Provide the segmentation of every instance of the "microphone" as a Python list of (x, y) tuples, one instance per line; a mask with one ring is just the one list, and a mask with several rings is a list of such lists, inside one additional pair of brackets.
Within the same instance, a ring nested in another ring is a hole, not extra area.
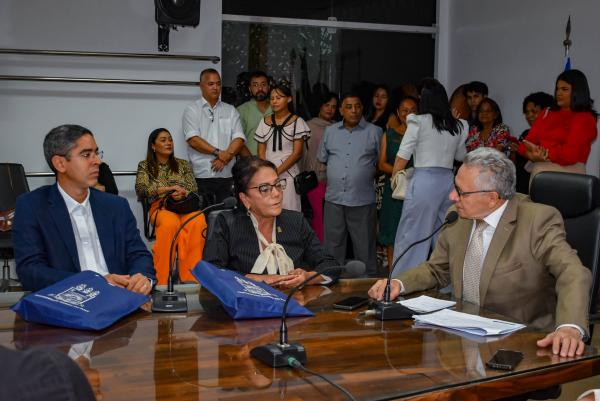
[(187, 300), (185, 294), (174, 290), (173, 277), (173, 267), (174, 261), (172, 256), (178, 235), (189, 222), (201, 215), (211, 210), (219, 208), (228, 209), (234, 208), (237, 204), (237, 199), (234, 197), (227, 197), (220, 203), (211, 205), (197, 212), (182, 223), (175, 233), (170, 247), (169, 256), (169, 269), (167, 287), (166, 292), (158, 292), (153, 295), (152, 312), (187, 312)]
[(398, 303), (392, 302), (391, 297), (391, 281), (394, 268), (399, 261), (412, 247), (429, 239), (444, 227), (455, 222), (459, 217), (457, 211), (452, 211), (448, 213), (444, 222), (428, 236), (409, 245), (395, 260), (390, 270), (384, 292), (384, 299), (376, 304), (374, 316), (383, 321), (383, 320), (406, 319), (411, 317), (414, 313), (413, 311)]
[(303, 346), (298, 343), (288, 343), (288, 333), (286, 321), (288, 304), (293, 295), (312, 280), (317, 277), (328, 272), (339, 271), (343, 272), (345, 277), (349, 278), (362, 276), (365, 270), (365, 263), (358, 261), (350, 261), (344, 266), (336, 266), (327, 268), (310, 276), (297, 286), (292, 289), (288, 295), (284, 304), (282, 314), (279, 337), (279, 342), (256, 347), (251, 350), (250, 355), (255, 358), (272, 367), (282, 367), (291, 366), (288, 358), (292, 357), (296, 360), (303, 364), (306, 363), (306, 352)]

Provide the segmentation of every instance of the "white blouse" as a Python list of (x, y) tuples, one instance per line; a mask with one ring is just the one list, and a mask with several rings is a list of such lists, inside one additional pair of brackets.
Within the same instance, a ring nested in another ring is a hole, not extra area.
[(452, 135), (447, 131), (438, 131), (433, 124), (433, 120), (430, 114), (419, 115), (411, 114), (407, 117), (407, 128), (398, 151), (397, 156), (408, 161), (413, 155), (413, 163), (416, 168), (423, 167), (434, 167), (453, 168), (453, 160), (462, 161), (467, 152), (466, 150), (465, 143), (468, 136), (468, 123), (462, 119), (459, 120), (462, 126), (461, 134)]

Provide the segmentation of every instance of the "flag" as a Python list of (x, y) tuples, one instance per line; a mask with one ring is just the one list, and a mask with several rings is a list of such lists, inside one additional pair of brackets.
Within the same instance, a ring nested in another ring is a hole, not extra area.
[(570, 47), (572, 43), (570, 39), (571, 29), (571, 20), (569, 15), (566, 27), (566, 37), (564, 41), (563, 40), (563, 44), (565, 48), (565, 64), (564, 71), (568, 71), (571, 70), (571, 61), (569, 53)]

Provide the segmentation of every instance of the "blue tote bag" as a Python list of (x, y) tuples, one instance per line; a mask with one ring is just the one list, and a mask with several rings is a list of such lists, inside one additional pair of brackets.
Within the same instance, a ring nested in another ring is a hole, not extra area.
[[(264, 283), (252, 280), (234, 271), (226, 269), (220, 269), (205, 261), (200, 261), (191, 272), (205, 288), (218, 298), (229, 315), (234, 319), (270, 318), (281, 317), (286, 295)], [(315, 315), (292, 298), (288, 305), (287, 316), (312, 316)]]
[(22, 319), (31, 322), (83, 330), (101, 330), (111, 325), (123, 317), (135, 311), (142, 305), (151, 299), (147, 296), (140, 294), (109, 284), (103, 276), (91, 271), (83, 271), (43, 289), (28, 295), (11, 307)]

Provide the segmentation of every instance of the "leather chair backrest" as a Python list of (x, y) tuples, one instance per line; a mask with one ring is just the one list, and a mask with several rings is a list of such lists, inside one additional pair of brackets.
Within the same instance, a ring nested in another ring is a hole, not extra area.
[(207, 240), (211, 238), (213, 232), (217, 217), (221, 214), (226, 218), (226, 221), (230, 221), (233, 217), (234, 210), (228, 209), (222, 209), (220, 210), (215, 210), (209, 213), (206, 217), (207, 228), (206, 237)]
[(591, 298), (590, 313), (596, 313), (598, 306), (596, 302), (600, 285), (600, 180), (594, 176), (579, 174), (555, 172), (543, 172), (536, 175), (533, 180), (530, 191), (530, 197), (534, 202), (548, 204), (558, 209), (563, 217), (568, 243), (577, 251), (582, 263), (592, 271), (593, 279)]
[[(19, 195), (29, 192), (29, 187), (23, 165), (14, 163), (0, 163), (0, 211), (4, 211), (15, 208), (16, 204), (16, 200)], [(10, 231), (5, 232), (0, 232), (0, 256), (6, 260), (14, 257), (13, 250), (12, 236)]]
[(6, 210), (15, 208), (16, 204), (16, 198), (23, 193), (29, 192), (29, 187), (23, 166), (22, 164), (8, 163), (0, 163), (0, 210)]

